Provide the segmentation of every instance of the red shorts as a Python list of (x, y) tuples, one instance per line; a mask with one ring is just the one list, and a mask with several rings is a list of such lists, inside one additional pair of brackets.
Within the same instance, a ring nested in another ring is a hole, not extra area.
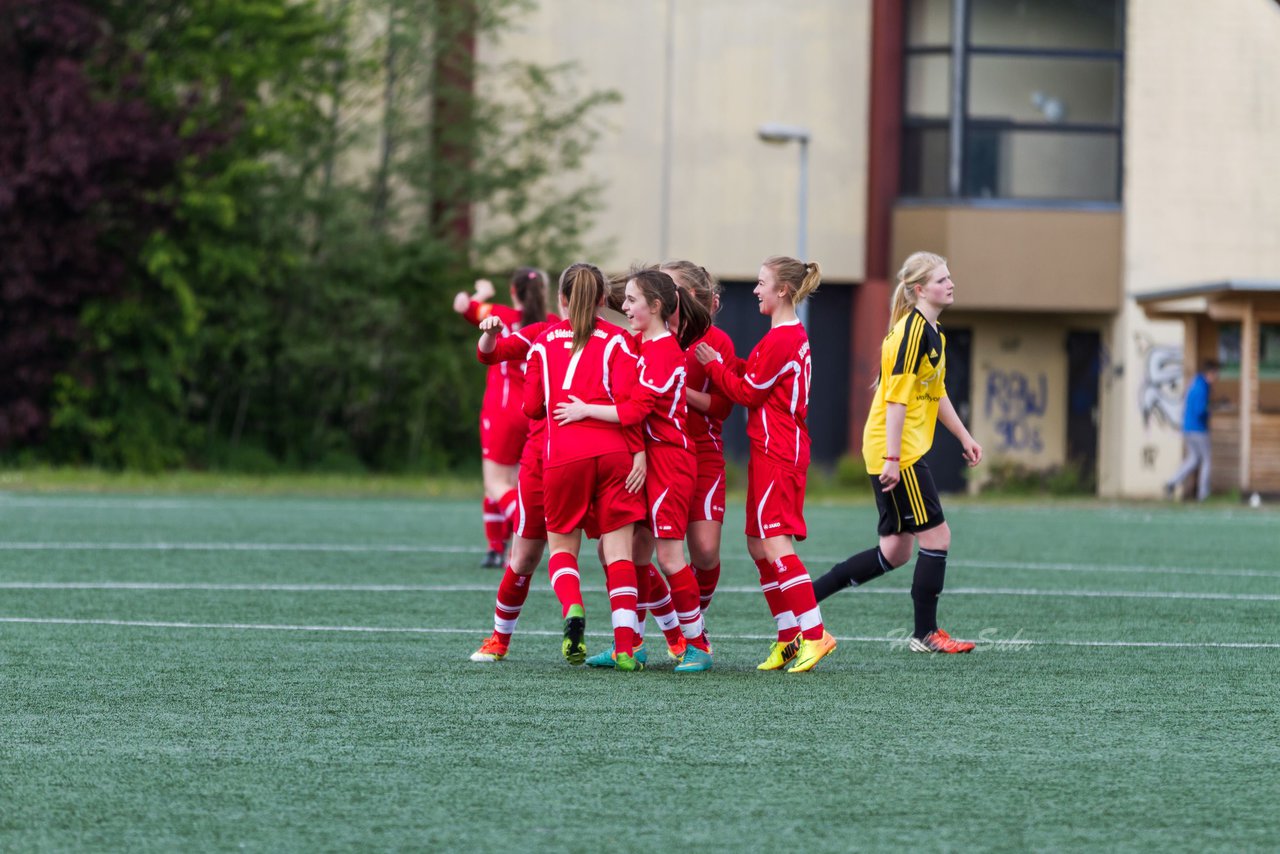
[(503, 465), (516, 465), (519, 461), (529, 433), (528, 419), (518, 407), (509, 407), (492, 410), (482, 410), (480, 418), (480, 431), (482, 458)]
[(714, 450), (700, 451), (697, 455), (697, 478), (693, 501), (690, 503), (688, 522), (708, 521), (723, 522), (725, 515), (726, 488), (725, 481), (725, 461), (722, 453)]
[(650, 530), (658, 539), (684, 539), (686, 531), (697, 478), (697, 459), (691, 451), (665, 444), (657, 444), (646, 447), (646, 466), (645, 489)]
[(532, 540), (546, 540), (547, 534), (544, 501), (544, 474), (541, 454), (526, 452), (521, 459), (517, 487), (517, 506), (514, 524), (514, 533), (522, 538)]
[(633, 463), (632, 455), (624, 451), (544, 468), (544, 499), (547, 531), (566, 534), (585, 526), (590, 511), (594, 511), (596, 526), (600, 532), (607, 533), (644, 519), (644, 500), (642, 492), (633, 493), (626, 491), (625, 482)]
[(803, 515), (806, 476), (804, 472), (777, 464), (767, 459), (762, 460), (752, 455), (748, 465), (748, 487), (746, 499), (746, 535), (750, 537), (765, 538), (788, 534), (798, 540), (806, 539), (807, 531)]

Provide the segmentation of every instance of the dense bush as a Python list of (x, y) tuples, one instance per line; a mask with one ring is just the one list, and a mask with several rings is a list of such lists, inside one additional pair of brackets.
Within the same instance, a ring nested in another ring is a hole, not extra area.
[[(611, 94), (565, 92), (564, 70), (518, 64), (479, 71), (464, 45), (500, 33), (523, 4), (520, 0), (257, 0), (247, 3), (152, 0), (0, 0), (0, 282), (0, 454), (16, 460), (155, 469), (184, 465), (271, 468), (443, 470), (473, 459), (483, 371), (472, 358), (473, 332), (448, 309), (452, 293), (469, 286), (478, 268), (498, 275), (516, 261), (555, 267), (579, 254), (598, 188), (571, 178), (594, 137), (592, 116)], [(504, 227), (473, 240), (468, 213), (483, 204)], [(471, 83), (479, 74), (496, 81), (501, 98), (481, 96)]]

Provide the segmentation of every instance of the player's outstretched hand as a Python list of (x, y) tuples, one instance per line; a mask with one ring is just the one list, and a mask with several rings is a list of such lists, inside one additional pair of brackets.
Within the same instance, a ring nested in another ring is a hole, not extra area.
[(486, 279), (477, 279), (474, 286), (475, 300), (482, 302), (489, 302), (494, 296), (496, 292), (495, 288), (491, 281)]
[(633, 467), (625, 481), (625, 487), (628, 492), (634, 493), (643, 488), (647, 469), (647, 461), (645, 452), (641, 451), (635, 454), (633, 458)]
[(480, 322), (478, 327), (482, 333), (488, 333), (496, 336), (502, 329), (504, 324), (499, 316), (495, 315), (490, 315)]
[(553, 416), (559, 425), (563, 425), (585, 419), (588, 415), (588, 404), (583, 403), (578, 397), (570, 395), (570, 402), (557, 404)]
[(704, 343), (700, 343), (695, 350), (695, 356), (701, 364), (705, 365), (712, 361), (720, 360), (720, 354), (708, 344)]
[(964, 444), (964, 448), (963, 455), (969, 467), (977, 466), (982, 461), (983, 451), (980, 445), (975, 441), (970, 438), (968, 442)]
[(878, 477), (879, 482), (882, 484), (882, 492), (889, 493), (898, 485), (900, 478), (900, 466), (899, 462), (890, 460), (885, 462), (884, 468)]
[(464, 292), (460, 292), (454, 296), (453, 309), (456, 313), (465, 314), (470, 304), (470, 296)]

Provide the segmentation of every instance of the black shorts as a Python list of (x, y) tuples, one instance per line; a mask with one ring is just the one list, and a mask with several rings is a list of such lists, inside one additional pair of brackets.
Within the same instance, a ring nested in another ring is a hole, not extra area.
[(901, 533), (916, 533), (936, 527), (945, 521), (942, 510), (939, 495), (926, 462), (921, 458), (902, 470), (899, 482), (891, 492), (884, 492), (877, 475), (870, 475), (879, 513), (877, 532), (881, 537)]

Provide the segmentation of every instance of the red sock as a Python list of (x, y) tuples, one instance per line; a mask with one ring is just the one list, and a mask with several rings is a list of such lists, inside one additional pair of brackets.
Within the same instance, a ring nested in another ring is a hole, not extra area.
[(494, 634), (505, 643), (509, 643), (524, 603), (529, 591), (530, 576), (516, 575), (508, 564), (498, 589), (495, 612)]
[(811, 640), (818, 640), (823, 636), (824, 630), (820, 612), (814, 593), (812, 581), (801, 559), (795, 553), (781, 557), (775, 564), (780, 589), (789, 608), (793, 613), (805, 638)]
[(651, 584), (649, 574), (646, 570), (648, 565), (636, 566), (637, 582), (636, 628), (637, 640), (637, 645), (643, 642), (644, 626), (650, 601)]
[(721, 568), (718, 562), (714, 567), (707, 569), (701, 569), (694, 567), (694, 572), (699, 588), (701, 609), (705, 612), (710, 604), (719, 580)]
[(518, 504), (518, 494), (516, 489), (510, 489), (497, 502), (499, 510), (503, 517), (503, 541), (509, 540), (513, 532)]
[(570, 607), (576, 605), (582, 608), (583, 602), (580, 585), (580, 579), (576, 557), (569, 552), (559, 552), (551, 555), (548, 565), (548, 570), (552, 587), (562, 606), (562, 617), (566, 616)]
[(777, 626), (777, 640), (784, 643), (789, 642), (800, 632), (794, 615), (787, 606), (779, 587), (774, 565), (766, 559), (755, 561), (759, 574), (761, 588), (768, 606)]
[(504, 548), (504, 529), (505, 521), (498, 503), (485, 497), (483, 505), (483, 516), (485, 536), (491, 551), (501, 552)]
[(651, 563), (642, 568), (638, 568), (638, 574), (643, 568), (649, 577), (649, 608), (663, 632), (669, 647), (679, 647), (683, 638), (679, 622), (666, 580)]
[(699, 605), (699, 589), (691, 567), (687, 565), (667, 578), (671, 588), (671, 597), (674, 602), (682, 633), (687, 642), (703, 650), (708, 649), (704, 633), (705, 629)]
[(635, 644), (636, 574), (636, 567), (630, 560), (612, 562), (606, 569), (606, 578), (611, 611), (616, 654), (633, 654)]

